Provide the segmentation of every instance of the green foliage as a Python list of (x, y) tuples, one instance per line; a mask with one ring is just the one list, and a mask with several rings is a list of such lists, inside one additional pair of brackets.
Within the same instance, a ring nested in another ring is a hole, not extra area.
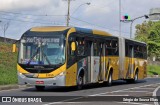
[(148, 65), (147, 68), (148, 69), (147, 72), (148, 75), (160, 75), (160, 66), (156, 65)]
[(1, 76), (0, 81), (0, 85), (12, 84), (16, 84), (17, 82), (17, 73), (16, 69), (17, 57), (17, 53), (12, 53), (12, 45), (10, 44), (8, 44), (0, 42), (0, 74)]
[(135, 39), (141, 41), (145, 42), (146, 44), (147, 42), (148, 47), (147, 45), (148, 49), (148, 54), (149, 56), (156, 55), (158, 57), (160, 57), (160, 21), (156, 22), (148, 21), (149, 22), (144, 21), (141, 25), (139, 23), (136, 27), (136, 32), (135, 36), (136, 35)]

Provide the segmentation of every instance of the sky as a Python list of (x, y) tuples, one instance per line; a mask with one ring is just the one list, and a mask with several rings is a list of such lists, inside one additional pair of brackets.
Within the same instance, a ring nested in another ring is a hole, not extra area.
[[(15, 39), (19, 39), (23, 33), (33, 27), (38, 26), (66, 26), (67, 5), (68, 7), (67, 0), (0, 0), (0, 36), (4, 37), (4, 27), (8, 26), (5, 33), (5, 36), (9, 38)], [(71, 0), (70, 9), (70, 26), (82, 27), (84, 28), (97, 29), (109, 32), (110, 33), (118, 36), (120, 34), (119, 31), (119, 2), (120, 0)], [(133, 19), (137, 17), (142, 16), (146, 14), (149, 14), (151, 8), (160, 8), (160, 0), (121, 0), (121, 13), (121, 17), (127, 14), (128, 15)], [(129, 38), (130, 36), (130, 23), (121, 23), (121, 36)], [(133, 24), (133, 35), (135, 32), (135, 25), (140, 24), (144, 21), (145, 21), (145, 18), (144, 18), (136, 20)], [(90, 5), (85, 4), (90, 2)]]

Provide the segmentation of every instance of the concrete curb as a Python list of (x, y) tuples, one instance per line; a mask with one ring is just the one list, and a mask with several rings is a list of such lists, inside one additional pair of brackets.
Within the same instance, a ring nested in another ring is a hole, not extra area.
[(156, 78), (160, 77), (160, 75), (148, 75), (147, 78)]
[(5, 90), (16, 89), (20, 87), (17, 85), (3, 85), (1, 86), (0, 87), (0, 92), (1, 90)]
[(16, 85), (0, 85), (0, 91), (5, 90), (9, 90), (14, 89), (25, 88), (30, 87), (32, 86), (24, 85), (20, 85), (14, 84)]

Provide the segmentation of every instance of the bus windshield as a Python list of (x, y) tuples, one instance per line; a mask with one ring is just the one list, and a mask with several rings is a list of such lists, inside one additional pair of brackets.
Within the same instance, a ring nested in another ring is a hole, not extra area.
[(39, 36), (41, 37), (35, 36), (37, 37), (23, 37), (21, 40), (19, 55), (19, 60), (18, 60), (20, 64), (37, 65), (51, 65), (64, 64), (65, 60), (65, 43), (63, 35), (60, 35), (56, 36), (48, 37), (44, 36), (46, 37)]

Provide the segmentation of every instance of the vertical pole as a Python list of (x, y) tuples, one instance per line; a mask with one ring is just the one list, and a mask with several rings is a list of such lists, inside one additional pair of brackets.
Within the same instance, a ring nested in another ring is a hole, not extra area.
[(67, 26), (69, 26), (70, 14), (70, 0), (68, 0), (68, 7), (67, 20)]
[(119, 0), (119, 35), (121, 38), (121, 20), (120, 22), (121, 18), (121, 0)]
[(130, 40), (132, 37), (132, 28), (133, 22), (134, 20), (131, 21), (130, 30)]
[(4, 43), (6, 43), (6, 37), (5, 39), (6, 30), (4, 28)]
[[(123, 77), (123, 71), (122, 70), (123, 70), (123, 63), (122, 63), (123, 61), (121, 61), (121, 58), (122, 56), (119, 56), (119, 78), (122, 78)], [(121, 0), (119, 0), (119, 37), (121, 37)], [(119, 43), (119, 49), (121, 47), (122, 48), (123, 44), (122, 44), (122, 39), (121, 38), (119, 38), (118, 44)], [(122, 54), (120, 53), (120, 55)], [(120, 49), (121, 50), (121, 49)], [(121, 51), (120, 52), (121, 52)]]

